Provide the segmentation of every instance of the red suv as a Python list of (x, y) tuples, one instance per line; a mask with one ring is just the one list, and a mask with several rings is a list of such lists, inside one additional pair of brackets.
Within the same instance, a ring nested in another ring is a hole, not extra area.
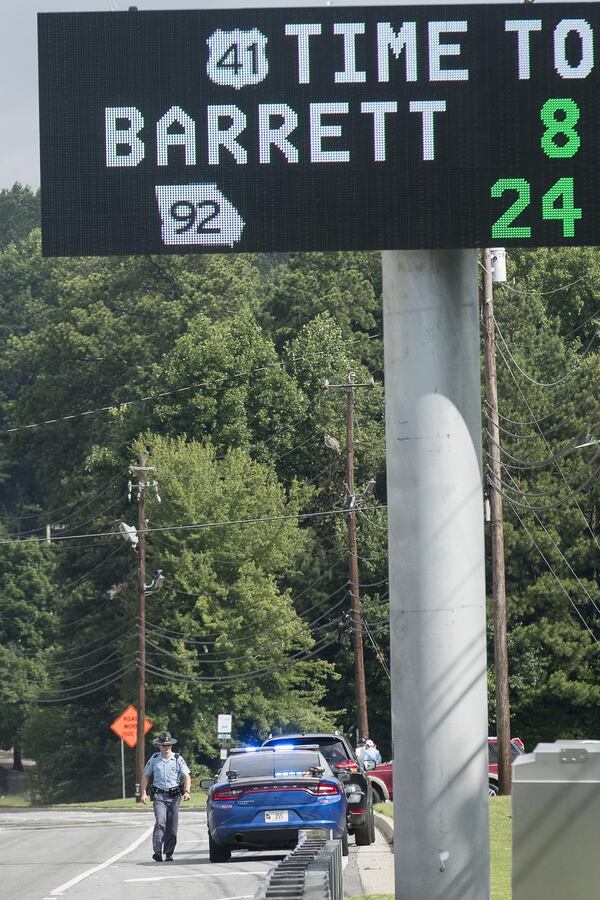
[[(497, 796), (499, 791), (498, 780), (497, 745), (497, 737), (488, 737), (488, 792), (489, 796)], [(511, 761), (524, 752), (524, 745), (520, 738), (513, 738), (511, 741)]]
[[(372, 783), (373, 797), (373, 802), (378, 803), (393, 799), (393, 761), (378, 765), (369, 772), (368, 776)], [(498, 790), (497, 737), (488, 737), (488, 796), (497, 796)], [(511, 760), (524, 752), (524, 745), (520, 738), (512, 738), (511, 743)]]

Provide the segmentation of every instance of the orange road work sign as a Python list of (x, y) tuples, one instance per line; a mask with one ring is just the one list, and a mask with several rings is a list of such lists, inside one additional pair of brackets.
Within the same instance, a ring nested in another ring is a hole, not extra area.
[[(130, 705), (111, 723), (110, 728), (120, 738), (131, 748), (135, 747), (137, 743), (137, 725), (138, 719), (136, 706)], [(153, 723), (145, 717), (144, 722), (144, 735), (153, 727)]]

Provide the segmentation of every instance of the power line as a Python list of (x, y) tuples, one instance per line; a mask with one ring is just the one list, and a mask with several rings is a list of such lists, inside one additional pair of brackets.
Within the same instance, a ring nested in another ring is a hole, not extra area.
[(97, 653), (105, 648), (115, 643), (113, 642), (137, 631), (136, 623), (124, 622), (120, 627), (110, 626), (110, 637), (107, 641), (107, 634), (100, 635), (95, 639), (89, 639), (79, 634), (76, 636), (81, 638), (86, 649), (85, 652), (73, 654), (64, 650), (57, 651), (54, 647), (48, 647), (42, 652), (50, 654), (47, 664), (53, 667), (67, 666)]
[(597, 613), (600, 615), (600, 609), (589, 592), (586, 587), (577, 574), (571, 564), (542, 521), (538, 513), (534, 511), (533, 515), (548, 537), (557, 552), (571, 572)]
[(147, 668), (154, 674), (160, 677), (166, 677), (171, 680), (195, 683), (229, 684), (244, 681), (254, 680), (295, 665), (305, 661), (320, 653), (323, 649), (337, 642), (337, 638), (328, 641), (324, 639), (316, 644), (311, 650), (299, 651), (291, 656), (281, 660), (272, 666), (258, 670), (254, 670), (246, 673), (242, 672), (235, 674), (210, 677), (180, 675), (171, 671), (159, 668), (147, 662)]
[(108, 687), (121, 679), (135, 668), (135, 662), (130, 665), (123, 667), (111, 676), (103, 683), (89, 689), (63, 696), (64, 697), (50, 698), (39, 697), (33, 698), (18, 698), (23, 702), (42, 704), (59, 703), (70, 703), (85, 696), (95, 693)]
[[(536, 505), (519, 501), (502, 490), (503, 487), (510, 491), (511, 487), (506, 482), (502, 480), (498, 484), (495, 480), (488, 468), (489, 484), (505, 499), (511, 502), (511, 504), (530, 511), (537, 511), (541, 512), (559, 508), (574, 498), (598, 476), (600, 469), (592, 474), (587, 480), (580, 485), (573, 491), (555, 502), (544, 505)], [(522, 492), (523, 496), (529, 496), (524, 492)]]
[[(279, 359), (271, 364), (260, 366), (248, 371), (230, 374), (221, 378), (201, 381), (183, 387), (127, 400), (113, 401), (108, 404), (89, 410), (72, 413), (41, 421), (0, 430), (8, 434), (37, 428), (103, 412), (120, 410), (138, 403), (155, 401), (167, 396), (172, 396), (199, 388), (219, 385), (230, 381), (249, 376), (279, 366), (285, 368), (285, 362)], [(330, 354), (330, 347), (317, 351), (313, 350), (308, 354), (288, 358), (290, 363), (294, 363), (300, 360)], [(363, 338), (348, 342), (348, 347), (366, 340), (373, 340), (382, 336), (379, 332), (372, 335), (367, 335)]]
[[(542, 558), (548, 569), (554, 577), (573, 608), (596, 644), (600, 646), (600, 643), (577, 606), (574, 602), (557, 574), (541, 549), (517, 510), (513, 508), (513, 512), (528, 535), (532, 543)], [(510, 499), (508, 502), (513, 505)]]
[[(56, 513), (62, 512), (64, 509), (68, 509), (72, 504), (70, 503), (61, 507), (48, 511), (42, 511), (25, 515), (21, 515), (18, 513), (0, 515), (0, 519), (18, 519), (41, 518), (47, 521), (54, 517)], [(81, 507), (79, 507), (71, 513), (58, 520), (58, 524), (63, 522), (72, 515), (84, 508), (103, 493), (119, 478), (123, 477), (127, 470), (121, 470), (108, 481), (104, 483), (95, 495)], [(31, 532), (21, 532), (24, 534)]]
[[(525, 404), (531, 415), (533, 415), (531, 408), (521, 386), (518, 382), (509, 366), (507, 367)], [(574, 500), (576, 505), (580, 513), (583, 518), (595, 544), (598, 548), (598, 541), (592, 530), (590, 525), (585, 516), (578, 501), (573, 494)], [(551, 450), (550, 445), (542, 430), (538, 426), (542, 440), (546, 443), (548, 450)], [(566, 484), (566, 479), (560, 466), (557, 461), (556, 467), (562, 479)], [(567, 497), (564, 501), (560, 501), (557, 505), (563, 505), (561, 504), (571, 498)], [(553, 507), (543, 507), (536, 510), (541, 511), (547, 508)], [(514, 504), (519, 505), (517, 501), (513, 501)], [(497, 485), (498, 491), (500, 489)]]
[[(342, 590), (347, 590), (347, 582), (327, 597), (319, 601), (301, 614), (297, 612), (285, 620), (277, 621), (277, 626), (285, 627), (291, 624), (303, 623), (312, 629), (324, 616), (328, 615), (340, 606), (346, 599), (347, 593), (313, 621), (304, 618), (305, 614), (329, 601)], [(230, 641), (234, 635), (223, 633), (214, 641), (200, 639), (196, 640), (184, 637), (188, 632), (175, 632), (169, 629), (163, 629), (153, 625), (150, 630), (158, 633), (158, 637), (173, 642), (181, 642), (186, 645), (201, 646), (217, 645), (219, 639), (227, 637)], [(260, 641), (255, 640), (257, 635), (262, 635), (264, 631), (249, 630), (245, 626), (241, 638), (236, 637), (236, 647), (250, 645), (254, 648), (260, 645)], [(220, 661), (228, 657), (219, 653), (204, 653), (201, 661), (208, 661), (214, 659)]]
[[(347, 515), (347, 509), (331, 509), (331, 510), (292, 514), (218, 521), (219, 522), (195, 523), (182, 525), (164, 526), (158, 526), (144, 529), (145, 534), (191, 530), (203, 530), (215, 527), (226, 527), (234, 525), (240, 526), (273, 522), (294, 520), (298, 521), (335, 515)], [(62, 542), (87, 538), (114, 536), (120, 536), (120, 532), (108, 531), (79, 535), (69, 535), (56, 537), (55, 542)], [(0, 545), (20, 543), (14, 540), (0, 540)], [(377, 505), (369, 508), (374, 510), (388, 508), (384, 505)], [(32, 543), (42, 543), (41, 539), (32, 539)]]
[(386, 661), (384, 655), (375, 639), (371, 629), (364, 618), (362, 620), (365, 631), (374, 648), (376, 657), (384, 670), (389, 681), (391, 682), (391, 673)]
[(535, 380), (526, 373), (519, 364), (511, 352), (496, 319), (494, 319), (494, 326), (499, 335), (508, 354), (514, 365), (525, 379), (532, 384), (538, 387), (554, 387), (565, 382), (567, 379), (572, 377), (578, 373), (576, 371), (572, 371), (558, 379), (551, 382), (543, 382)]
[[(539, 296), (546, 296), (568, 289), (585, 280), (590, 276), (587, 272), (584, 275), (579, 277), (573, 281), (555, 288), (548, 291), (541, 291), (538, 289), (530, 289), (525, 291), (521, 291), (512, 287), (506, 282), (502, 282), (502, 287), (510, 292), (524, 296), (536, 295)], [(479, 259), (478, 264), (483, 269), (485, 268)]]

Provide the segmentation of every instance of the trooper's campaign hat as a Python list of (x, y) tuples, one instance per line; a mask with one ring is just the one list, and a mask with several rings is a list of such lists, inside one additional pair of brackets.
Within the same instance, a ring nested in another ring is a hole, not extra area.
[(173, 745), (177, 743), (177, 739), (173, 738), (169, 731), (163, 731), (152, 741), (153, 745), (157, 746), (163, 744)]

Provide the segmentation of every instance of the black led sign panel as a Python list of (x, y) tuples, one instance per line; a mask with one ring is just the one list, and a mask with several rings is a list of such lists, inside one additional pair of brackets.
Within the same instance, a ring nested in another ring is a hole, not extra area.
[(457, 248), (495, 245), (600, 245), (600, 3), (524, 5), (346, 7), (42, 14), (38, 16), (43, 250), (47, 256), (214, 251), (298, 251), (348, 249)]

